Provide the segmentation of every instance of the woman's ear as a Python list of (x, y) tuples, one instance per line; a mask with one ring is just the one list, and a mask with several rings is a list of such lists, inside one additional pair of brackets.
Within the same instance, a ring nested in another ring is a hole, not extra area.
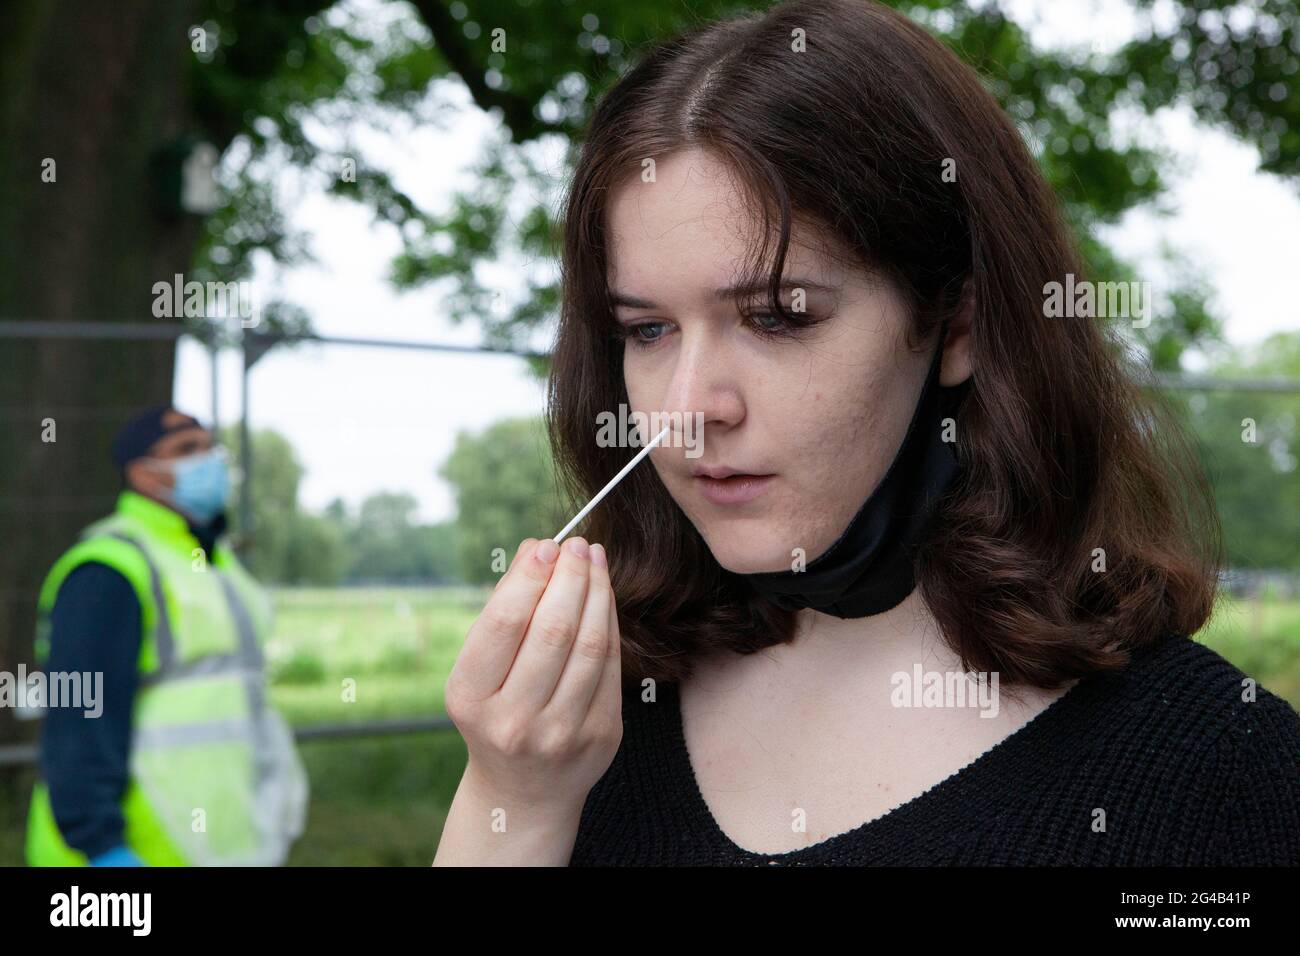
[(970, 337), (974, 306), (974, 298), (972, 284), (968, 278), (964, 288), (959, 312), (949, 320), (940, 371), (939, 384), (945, 387), (958, 385), (970, 377), (972, 371), (970, 359)]

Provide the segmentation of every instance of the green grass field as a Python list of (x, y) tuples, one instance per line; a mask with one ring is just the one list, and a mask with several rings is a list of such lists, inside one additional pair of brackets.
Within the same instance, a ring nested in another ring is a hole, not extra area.
[[(277, 622), (267, 653), (274, 702), (294, 726), (443, 714), (442, 690), (465, 635), (490, 592), (486, 589), (368, 589), (295, 589), (276, 592)], [(429, 865), (466, 759), (464, 744), (453, 731), (361, 739), (305, 741), (299, 747), (312, 782), (307, 831), (291, 853), (290, 865)], [(1300, 709), (1300, 601), (1241, 602), (1225, 597), (1211, 623), (1198, 638)], [(21, 774), (0, 797), (0, 865), (19, 865), (29, 774)]]
[[(467, 632), (491, 592), (487, 589), (416, 589), (300, 590), (278, 592), (275, 634), (267, 649), (273, 701), (294, 726), (443, 714), (442, 690)], [(291, 852), (290, 865), (429, 865), (466, 760), (465, 746), (454, 731), (352, 740), (305, 742), (300, 749), (312, 786), (307, 831)]]
[(1211, 647), (1247, 674), (1255, 678), (1272, 692), (1286, 699), (1300, 710), (1300, 600), (1277, 600), (1241, 601), (1226, 597), (1221, 599), (1208, 626), (1198, 633), (1198, 640)]
[[(442, 689), (466, 634), (491, 592), (487, 589), (296, 589), (277, 592), (275, 630), (266, 650), (274, 701), (288, 720), (295, 725), (442, 713)], [(355, 701), (345, 701), (345, 684), (354, 693)]]

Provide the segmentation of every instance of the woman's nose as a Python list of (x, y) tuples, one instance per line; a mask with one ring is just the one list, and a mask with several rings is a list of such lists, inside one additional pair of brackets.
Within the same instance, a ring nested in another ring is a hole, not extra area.
[(705, 423), (716, 422), (731, 425), (738, 423), (745, 413), (734, 366), (723, 351), (702, 341), (682, 343), (664, 399), (663, 411), (680, 414)]

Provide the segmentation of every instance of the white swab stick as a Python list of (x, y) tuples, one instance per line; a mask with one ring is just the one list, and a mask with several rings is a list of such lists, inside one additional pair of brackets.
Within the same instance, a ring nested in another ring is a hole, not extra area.
[(558, 545), (573, 528), (623, 479), (670, 431), (671, 424), (665, 428), (613, 477), (606, 485), (553, 539)]

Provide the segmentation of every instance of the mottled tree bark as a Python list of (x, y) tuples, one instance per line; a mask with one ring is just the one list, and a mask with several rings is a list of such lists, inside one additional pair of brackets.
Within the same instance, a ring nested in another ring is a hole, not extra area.
[[(189, 130), (189, 29), (196, 19), (193, 2), (149, 0), (117, 4), (86, 0), (12, 0), (0, 7), (0, 321), (152, 322), (152, 284), (189, 268), (198, 235), (196, 219), (163, 217), (152, 202), (152, 160), (159, 147)], [(175, 345), (170, 341), (0, 340), (0, 663), (1, 670), (15, 671), (20, 660), (31, 664), (37, 590), (52, 561), (74, 541), (78, 529), (111, 510), (119, 485), (108, 456), (111, 433), (136, 407), (172, 398)], [(31, 735), (6, 709), (0, 713), (0, 740)], [(55, 182), (41, 181), (46, 159), (54, 160)], [(47, 419), (54, 420), (56, 441), (42, 440)]]

